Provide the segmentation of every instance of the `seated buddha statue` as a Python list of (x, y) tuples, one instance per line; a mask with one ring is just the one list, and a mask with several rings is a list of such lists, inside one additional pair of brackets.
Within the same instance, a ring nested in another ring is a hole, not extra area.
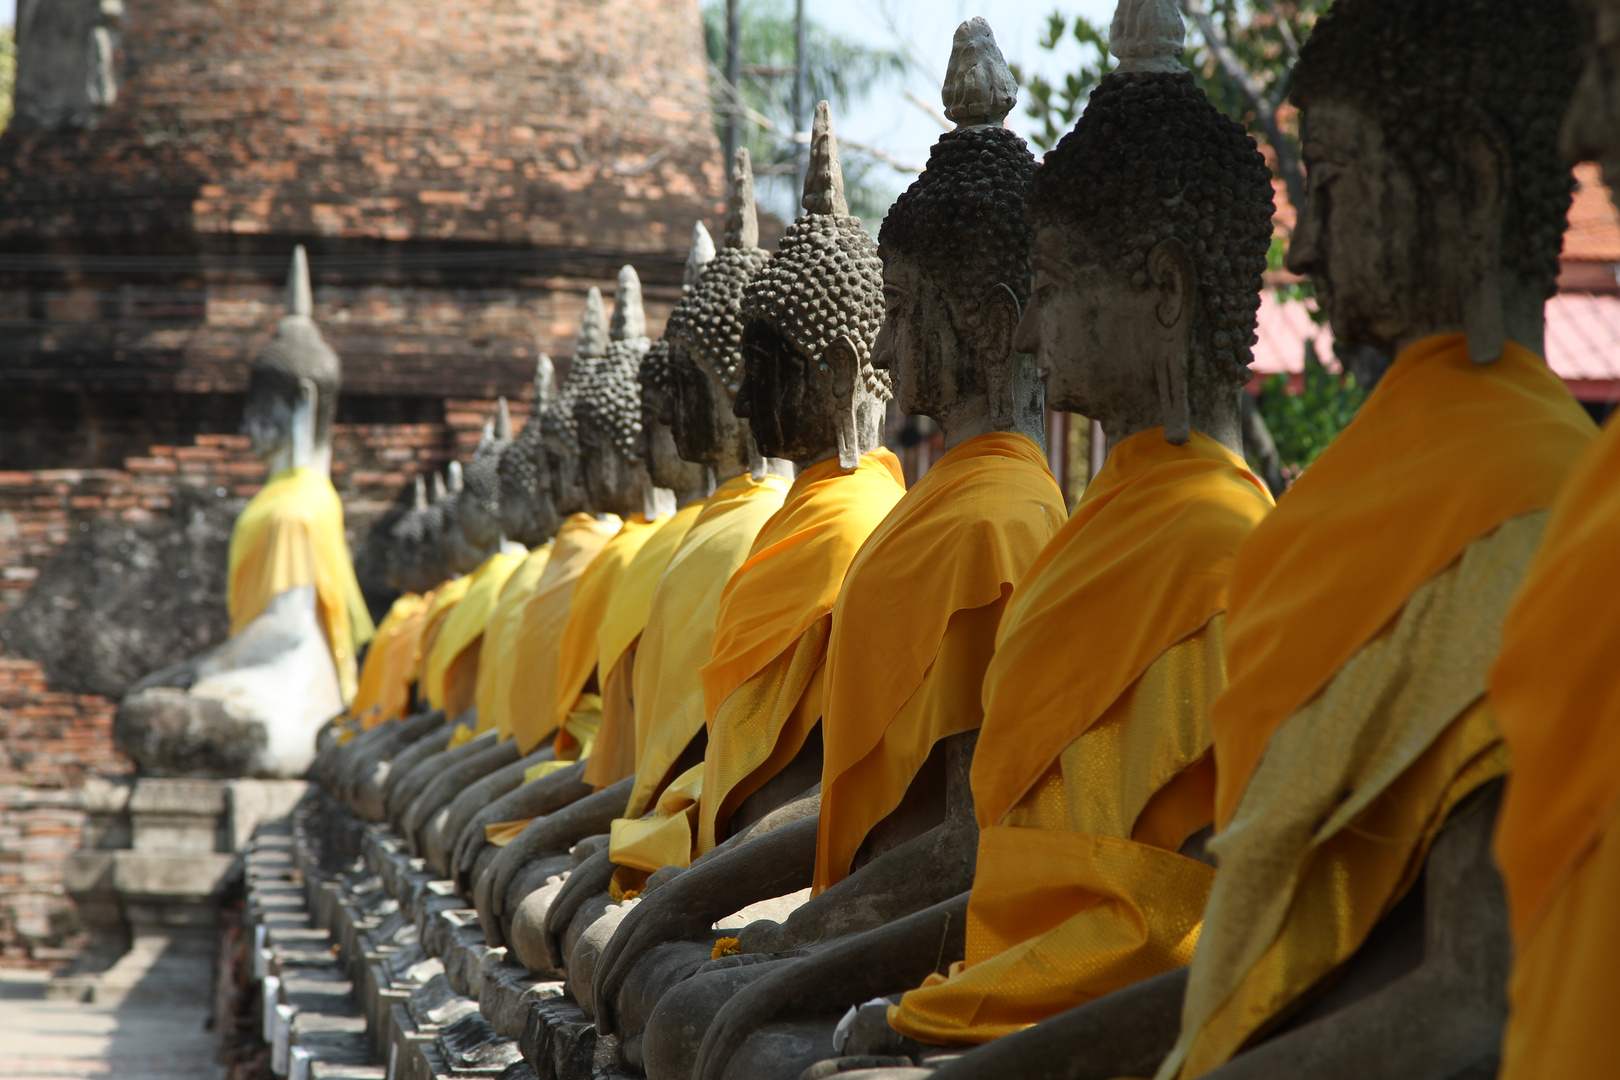
[[(530, 683), (514, 680), (530, 698), (547, 698), (555, 714), (554, 739), (493, 739), (495, 724), (479, 720), (475, 729), (495, 744), (442, 773), (418, 796), (404, 823), (409, 839), (429, 821), (433, 828), (422, 836), (418, 845), (440, 872), (448, 872), (445, 845), (459, 839), (468, 819), (481, 809), (478, 799), (487, 789), (470, 786), (497, 772), (503, 796), (519, 758), (528, 764), (519, 777), (543, 763), (528, 759), (545, 752), (542, 743), (551, 742), (549, 761), (575, 761), (587, 757), (600, 714), (593, 680), (596, 632), (619, 572), (649, 535), (647, 520), (638, 516), (613, 532), (598, 521), (590, 522), (588, 535), (606, 540), (578, 576), (564, 575), (547, 584), (549, 606), (564, 611), (566, 622), (553, 659), (531, 667), (553, 676)], [(588, 478), (605, 455), (598, 434), (603, 428), (639, 435), (638, 361), (648, 348), (639, 278), (628, 265), (620, 271), (609, 340), (603, 352), (570, 376), (571, 397), (579, 443), (579, 464)], [(589, 502), (600, 515), (617, 522), (627, 499), (639, 506), (652, 496), (644, 471), (631, 462), (619, 469), (617, 455), (608, 458), (607, 484), (586, 485)], [(497, 553), (481, 568), (458, 614), (469, 613), (482, 633), (502, 595), (500, 590), (521, 559)], [(472, 703), (477, 676), (488, 675), (500, 659), (492, 654), (489, 665), (477, 664), (467, 683), (465, 699)], [(477, 589), (494, 584), (483, 604), (471, 604)]]
[[(417, 505), (401, 517), (392, 529), (389, 565), (404, 603), (415, 599), (411, 616), (389, 640), (386, 670), (380, 673), (379, 701), (391, 703), (377, 712), (373, 725), (402, 717), (408, 721), (365, 733), (350, 743), (335, 786), (361, 815), (375, 821), (386, 817), (381, 795), (397, 755), (407, 765), (429, 752), (435, 742), (441, 750), (453, 733), (443, 726), (443, 713), (429, 707), (417, 684), (425, 628), (444, 574), (438, 571), (438, 545), (426, 544), (428, 507), (419, 476)], [(510, 667), (493, 662), (502, 651), (503, 616), (517, 598), (529, 591), (547, 563), (556, 522), (548, 478), (540, 474), (546, 463), (539, 451), (539, 424), (533, 420), (501, 448), (495, 463), (495, 505), (499, 543), (523, 545), (529, 552), (508, 579), (483, 634), (492, 659), (485, 661), (481, 647), (475, 696), (481, 705), (488, 703), (487, 687), (495, 671)], [(537, 416), (557, 394), (551, 359), (541, 352), (537, 364), (531, 415)], [(479, 708), (481, 722), (492, 715), (487, 707)], [(414, 701), (418, 710), (407, 717), (406, 706)], [(435, 558), (423, 562), (429, 551)]]
[(271, 475), (232, 526), (226, 596), (232, 631), (225, 643), (141, 680), (122, 702), (113, 728), (118, 746), (147, 774), (300, 777), (314, 760), (317, 731), (342, 712), (357, 690), (357, 654), (375, 629), (356, 580), (344, 532), (342, 505), (328, 478), (341, 363), (311, 318), (313, 303), (306, 256), (302, 247), (295, 248), (287, 286), (287, 313), (251, 366), (244, 429)]
[[(660, 418), (661, 387), (667, 383), (668, 351), (663, 342), (651, 343), (639, 363), (641, 433), (639, 454), (653, 489), (672, 492), (677, 510), (661, 522), (658, 532), (633, 556), (614, 592), (615, 597), (598, 632), (598, 678), (603, 715), (593, 750), (587, 759), (581, 779), (598, 792), (633, 773), (634, 723), (628, 687), (634, 648), (646, 618), (652, 592), (665, 564), (701, 507), (697, 503), (709, 492), (705, 468), (679, 459), (666, 420)], [(446, 858), (454, 876), (468, 893), (479, 855), (488, 851), (486, 828), (512, 818), (494, 799), (515, 789), (515, 784), (483, 801), (464, 822), (447, 826), (447, 837), (455, 834), (454, 849)], [(700, 222), (696, 227), (686, 270), (687, 289), (715, 250), (712, 241)], [(629, 765), (614, 760), (628, 749)], [(618, 738), (620, 728), (628, 728), (628, 737)]]
[[(542, 566), (532, 594), (525, 598), (511, 645), (491, 650), (491, 663), (508, 665), (512, 673), (503, 696), (479, 702), (476, 667), (471, 686), (471, 706), (461, 715), (446, 714), (452, 733), (446, 738), (441, 732), (418, 742), (418, 746), (439, 744), (438, 748), (417, 754), (407, 770), (396, 766), (388, 782), (387, 802), (390, 817), (404, 833), (405, 815), (413, 802), (451, 766), (517, 737), (505, 753), (527, 758), (549, 740), (550, 731), (518, 732), (512, 727), (513, 704), (525, 700), (514, 691), (526, 670), (526, 655), (542, 661), (554, 654), (555, 634), (545, 637), (565, 616), (573, 582), (617, 526), (617, 521), (601, 522), (583, 510), (581, 487), (559, 481), (558, 472), (576, 473), (578, 468), (573, 439), (573, 401), (585, 371), (600, 359), (607, 346), (607, 317), (598, 289), (588, 292), (585, 313), (569, 378), (528, 426), (536, 429), (536, 441), (513, 440), (520, 454), (537, 453), (544, 457), (545, 500), (521, 505), (513, 516), (560, 520), (546, 557), (525, 559), (512, 569), (509, 581), (520, 585), (533, 578), (537, 562)], [(424, 632), (422, 680), (426, 684), (436, 639), (435, 614), (446, 627), (472, 588), (470, 575), (440, 586)], [(542, 590), (549, 600), (535, 604)], [(538, 643), (523, 637), (538, 632)]]
[(1510, 761), (1487, 680), (1506, 614), (1543, 533), (1551, 503), (1594, 434), (1591, 420), (1541, 358), (1544, 302), (1554, 291), (1570, 186), (1549, 117), (1560, 114), (1576, 78), (1574, 13), (1565, 3), (1483, 3), (1459, 21), (1456, 6), (1430, 0), (1345, 0), (1319, 19), (1293, 74), (1311, 193), (1290, 243), (1289, 266), (1316, 281), (1337, 339), (1380, 375), (1360, 411), (1240, 547), (1231, 570), (1225, 629), (1227, 684), (1210, 710), (1216, 773), (1214, 854), (1218, 864), (1191, 967), (1151, 978), (964, 1055), (939, 1069), (939, 1076), (1002, 1076), (1036, 1062), (1062, 1062), (1063, 1075), (1186, 1078), (1494, 1075), (1501, 1045), (1510, 936), (1500, 876), (1491, 858), (1491, 834)]
[[(1271, 173), (1244, 129), (1218, 112), (1175, 60), (1181, 35), (1156, 35), (1164, 51), (1143, 57), (1128, 25), (1110, 35), (1123, 63), (1101, 81), (1079, 123), (1033, 178), (1027, 202), (1033, 291), (1013, 344), (1036, 358), (1050, 406), (1098, 419), (1107, 437), (1107, 457), (1071, 514), (1009, 598), (983, 684), (984, 715), (970, 777), (979, 843), (971, 891), (908, 918), (820, 949), (750, 985), (718, 1013), (703, 1042), (693, 1077), (761, 1075), (789, 1042), (847, 1055), (841, 1066), (921, 1059), (986, 1043), (1189, 962), (1215, 869), (1199, 858), (1215, 812), (1210, 707), (1225, 683), (1223, 650), (1227, 579), (1237, 548), (1272, 506), (1269, 490), (1244, 462), (1240, 393), (1247, 381), (1272, 213)], [(927, 308), (893, 309), (896, 341), (923, 338)], [(949, 228), (974, 213), (976, 200), (960, 198), (935, 210), (929, 227)], [(1230, 208), (1207, 229), (1174, 208), (1208, 202)], [(1132, 123), (1126, 100), (1152, 100), (1154, 124)], [(876, 997), (838, 1030), (839, 1013)], [(914, 362), (897, 349), (896, 376)]]
[[(656, 808), (672, 781), (702, 762), (706, 739), (702, 667), (709, 660), (716, 618), (727, 582), (746, 558), (763, 524), (783, 505), (792, 465), (761, 455), (749, 427), (733, 410), (743, 370), (741, 301), (745, 284), (771, 257), (759, 248), (751, 166), (745, 153), (735, 158), (723, 244), (672, 312), (665, 329), (669, 360), (663, 406), (674, 449), (682, 460), (699, 464), (717, 484), (687, 523), (651, 594), (645, 624), (636, 639), (628, 687), (618, 684), (632, 703), (634, 745), (615, 752), (616, 770), (631, 765), (630, 792), (615, 817), (635, 821)], [(604, 847), (574, 870), (547, 911), (547, 948), (557, 965), (609, 903), (614, 868)]]
[[(854, 553), (905, 492), (898, 459), (878, 445), (889, 380), (870, 366), (871, 345), (882, 316), (881, 269), (873, 244), (860, 227), (828, 229), (824, 218), (854, 223), (843, 203), (835, 142), (823, 107), (815, 128), (804, 202), (810, 214), (790, 228), (777, 256), (752, 279), (744, 290), (742, 348), (745, 361), (734, 412), (746, 419), (762, 454), (792, 461), (799, 472), (780, 510), (765, 524), (722, 594), (708, 663), (702, 669), (706, 742), (704, 760), (673, 780), (651, 815), (614, 823), (610, 854), (620, 889), (641, 889), (650, 873), (685, 867), (814, 787), (821, 773), (820, 719), (826, 646), (833, 605)], [(710, 959), (713, 941), (683, 943), (698, 965)], [(803, 317), (825, 304), (841, 313), (838, 320)], [(643, 997), (653, 998), (654, 986), (633, 976)], [(580, 967), (578, 951), (568, 959), (571, 976)], [(684, 977), (680, 971), (662, 963), (658, 973)]]
[[(1614, 817), (1620, 768), (1620, 686), (1611, 661), (1620, 645), (1620, 622), (1613, 604), (1592, 602), (1593, 597), (1613, 597), (1617, 583), (1614, 554), (1620, 541), (1620, 426), (1612, 412), (1597, 440), (1583, 456), (1555, 502), (1538, 552), (1504, 625), (1501, 652), (1491, 673), (1490, 693), (1513, 763), (1493, 847), (1506, 890), (1515, 950), (1500, 1074), (1506, 1080), (1545, 1076), (1608, 1075), (1620, 1066), (1609, 1022), (1620, 958), (1610, 927), (1620, 889), (1616, 885), (1620, 851)], [(1583, 41), (1584, 65), (1562, 132), (1566, 161), (1598, 160), (1608, 186), (1620, 183), (1620, 129), (1613, 104), (1620, 95), (1614, 62), (1620, 42), (1620, 5), (1608, 0), (1587, 0), (1593, 33)]]

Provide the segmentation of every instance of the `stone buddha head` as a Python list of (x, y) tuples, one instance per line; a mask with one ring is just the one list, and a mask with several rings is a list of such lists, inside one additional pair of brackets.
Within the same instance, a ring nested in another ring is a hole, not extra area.
[(399, 516), (389, 530), (389, 540), (385, 562), (385, 574), (388, 586), (399, 592), (422, 592), (437, 582), (422, 584), (420, 568), (423, 521), (428, 506), (426, 481), (419, 473), (413, 480), (411, 500), (404, 513)]
[(627, 265), (620, 270), (611, 338), (603, 356), (586, 371), (573, 400), (585, 484), (592, 507), (599, 513), (614, 513), (623, 517), (646, 508), (651, 481), (643, 446), (640, 365), (652, 342), (646, 337), (640, 282), (633, 268)]
[(415, 574), (417, 587), (410, 591), (424, 592), (435, 587), (452, 576), (442, 554), (440, 542), (444, 526), (445, 505), (449, 492), (444, 475), (434, 472), (427, 484), (427, 502), (418, 513), (408, 514), (401, 525), (407, 539), (404, 549), (411, 573)]
[(575, 356), (567, 377), (552, 406), (541, 412), (539, 435), (548, 461), (552, 501), (560, 518), (593, 509), (584, 477), (575, 406), (580, 387), (590, 381), (592, 369), (606, 354), (610, 340), (608, 322), (600, 290), (593, 286), (588, 293), (580, 332), (576, 340)]
[(893, 204), (878, 234), (884, 280), (885, 317), (874, 347), (873, 366), (889, 371), (901, 412), (932, 417), (945, 430), (948, 446), (966, 435), (1014, 429), (1044, 440), (1044, 391), (1033, 359), (1013, 349), (1014, 332), (1029, 300), (1028, 231), (1024, 221), (1027, 191), (1036, 164), (1024, 141), (1001, 123), (1016, 103), (1016, 85), (986, 21), (976, 17), (957, 28), (943, 93), (947, 116), (958, 125), (933, 146), (926, 170)]
[(558, 397), (552, 362), (543, 351), (538, 357), (530, 419), (502, 451), (496, 466), (499, 493), (498, 508), (501, 532), (506, 538), (530, 547), (541, 545), (555, 533), (560, 520), (553, 502), (549, 460), (543, 443), (540, 418), (546, 410), (553, 408)]
[(1137, 431), (1163, 426), (1166, 441), (1182, 445), (1194, 427), (1229, 446), (1241, 450), (1239, 390), (1247, 381), (1273, 213), (1271, 174), (1249, 135), (1212, 105), (1177, 59), (1184, 26), (1171, 0), (1125, 0), (1115, 18), (1110, 48), (1122, 61), (1095, 89), (1085, 112), (1036, 171), (1029, 191), (1027, 216), (1031, 229), (1032, 296), (1015, 338), (1017, 348), (1035, 355), (1050, 406), (1098, 419), (1112, 444)]
[(1475, 363), (1494, 362), (1509, 336), (1534, 352), (1542, 349), (1543, 306), (1554, 291), (1572, 183), (1558, 149), (1559, 125), (1579, 73), (1577, 16), (1569, 0), (1483, 0), (1463, 6), (1441, 0), (1343, 0), (1320, 18), (1303, 49), (1293, 76), (1293, 99), (1301, 110), (1301, 143), (1310, 187), (1287, 255), (1290, 270), (1312, 277), (1347, 364), (1362, 382), (1373, 382), (1402, 348), (1432, 334), (1464, 331)]
[(496, 415), (486, 424), (483, 436), (471, 459), (462, 470), (462, 488), (446, 511), (446, 524), (441, 543), (446, 561), (454, 574), (470, 572), (500, 548), (501, 540), (499, 460), (511, 441), (510, 419), (506, 402), (503, 397), (498, 403)]
[(641, 453), (653, 485), (673, 492), (679, 505), (706, 494), (712, 489), (708, 467), (701, 464), (685, 460), (676, 445), (672, 425), (674, 411), (672, 389), (673, 376), (669, 344), (663, 340), (652, 344), (639, 365), (638, 376), (641, 392)]
[(758, 246), (758, 226), (753, 194), (752, 168), (746, 148), (740, 148), (733, 161), (727, 218), (722, 244), (672, 311), (664, 331), (670, 357), (670, 427), (681, 458), (710, 467), (719, 482), (763, 465), (748, 427), (732, 411), (742, 381), (741, 322), (739, 311), (744, 285), (771, 257)]
[(744, 288), (741, 306), (745, 376), (736, 400), (735, 413), (747, 419), (761, 454), (793, 461), (803, 468), (836, 452), (843, 469), (854, 469), (861, 455), (880, 445), (885, 406), (891, 395), (889, 375), (871, 366), (872, 345), (883, 316), (883, 275), (876, 244), (848, 210), (829, 106), (824, 100), (816, 106), (803, 204), (806, 214), (787, 228), (775, 258), (758, 270)]
[(311, 467), (329, 472), (332, 432), (341, 377), (341, 362), (312, 320), (312, 295), (306, 253), (302, 245), (295, 247), (287, 285), (287, 314), (280, 320), (275, 334), (251, 364), (247, 406), (244, 413), (243, 432), (250, 437), (255, 455), (265, 461), (273, 473), (292, 466)]

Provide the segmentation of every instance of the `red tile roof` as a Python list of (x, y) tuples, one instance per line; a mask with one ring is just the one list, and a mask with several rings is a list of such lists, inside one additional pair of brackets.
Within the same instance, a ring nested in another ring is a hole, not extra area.
[[(1605, 401), (1620, 400), (1620, 296), (1561, 292), (1547, 303), (1545, 345), (1548, 362), (1579, 399)], [(1255, 359), (1250, 368), (1260, 380), (1278, 373), (1295, 376), (1303, 372), (1305, 343), (1313, 340), (1318, 356), (1329, 370), (1339, 370), (1332, 352), (1333, 336), (1328, 326), (1313, 323), (1306, 303), (1295, 301), (1279, 302), (1269, 289), (1262, 296)]]

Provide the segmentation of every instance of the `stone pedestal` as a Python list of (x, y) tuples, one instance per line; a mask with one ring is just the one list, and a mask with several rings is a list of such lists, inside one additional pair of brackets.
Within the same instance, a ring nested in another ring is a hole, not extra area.
[(222, 899), (233, 874), (240, 874), (239, 849), (261, 820), (287, 815), (307, 787), (303, 781), (167, 779), (144, 778), (127, 787), (93, 791), (84, 848), (68, 860), (64, 882), (92, 935), (91, 946), (82, 958), (50, 983), (50, 996), (115, 1004), (136, 993), (144, 1001), (206, 1001), (210, 994)]

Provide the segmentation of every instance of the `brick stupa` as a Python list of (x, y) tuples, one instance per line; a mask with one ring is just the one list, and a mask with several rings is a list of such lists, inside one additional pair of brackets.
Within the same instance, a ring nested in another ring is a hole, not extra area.
[(22, 6), (16, 119), (0, 144), (0, 470), (119, 464), (126, 455), (237, 428), (248, 363), (280, 316), (280, 279), (294, 243), (307, 245), (315, 281), (315, 319), (345, 362), (340, 424), (444, 424), (447, 401), (526, 395), (539, 348), (567, 361), (586, 291), (629, 261), (642, 273), (654, 333), (676, 295), (694, 217), (718, 218), (723, 175), (710, 112), (698, 0), (290, 0), (275, 4), (203, 0), (74, 1)]

